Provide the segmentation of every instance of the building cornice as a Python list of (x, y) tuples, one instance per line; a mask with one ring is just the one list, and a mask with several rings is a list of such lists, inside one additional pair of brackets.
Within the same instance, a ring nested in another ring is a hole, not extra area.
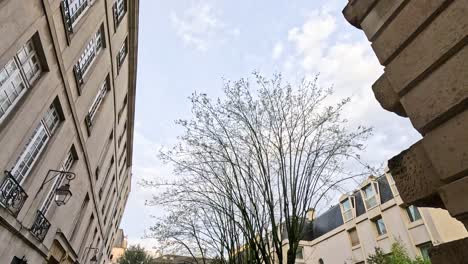
[(129, 18), (128, 22), (129, 32), (128, 34), (129, 38), (129, 65), (128, 102), (128, 113), (127, 140), (128, 144), (127, 163), (127, 167), (132, 167), (133, 147), (134, 130), (135, 118), (135, 102), (136, 96), (137, 74), (138, 46), (139, 15), (139, 0), (133, 0), (129, 2)]

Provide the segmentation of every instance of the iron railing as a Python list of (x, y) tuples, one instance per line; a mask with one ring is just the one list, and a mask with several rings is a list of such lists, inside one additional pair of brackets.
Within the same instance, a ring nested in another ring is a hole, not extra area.
[(50, 223), (42, 212), (43, 211), (38, 210), (36, 216), (35, 220), (31, 228), (30, 227), (30, 231), (39, 241), (43, 241), (51, 225), (51, 223)]
[(0, 204), (8, 210), (12, 215), (16, 217), (20, 211), (24, 204), (28, 196), (25, 191), (18, 182), (9, 171), (5, 171), (6, 176), (0, 186)]

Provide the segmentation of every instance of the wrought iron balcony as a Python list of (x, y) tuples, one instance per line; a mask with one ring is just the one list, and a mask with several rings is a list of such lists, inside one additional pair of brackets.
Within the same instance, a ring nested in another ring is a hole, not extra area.
[(51, 225), (50, 223), (45, 216), (40, 210), (38, 210), (36, 216), (35, 220), (31, 228), (30, 227), (30, 231), (39, 241), (43, 241)]
[(5, 177), (0, 187), (0, 204), (8, 210), (12, 215), (16, 217), (23, 206), (28, 196), (25, 191), (9, 171), (5, 171)]

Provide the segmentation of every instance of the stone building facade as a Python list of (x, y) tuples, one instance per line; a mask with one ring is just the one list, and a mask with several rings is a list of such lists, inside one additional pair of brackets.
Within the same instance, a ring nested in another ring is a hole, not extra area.
[(112, 247), (131, 187), (132, 147), (134, 120), (139, 0), (2, 0), (0, 4), (0, 122), (0, 166), (2, 173), (0, 177), (0, 263), (110, 263), (112, 256)]
[(114, 243), (113, 242), (112, 254), (113, 258), (111, 263), (117, 264), (118, 263), (120, 258), (124, 255), (126, 250), (127, 250), (128, 244), (127, 238), (124, 233), (122, 229), (118, 229), (117, 234), (116, 232)]
[[(354, 26), (364, 31), (379, 61), (385, 68), (384, 73), (374, 84), (372, 88), (377, 99), (383, 108), (404, 117), (408, 117), (417, 131), (421, 133), (422, 139), (390, 160), (388, 165), (395, 179), (404, 202), (414, 205), (447, 209), (449, 213), (468, 227), (468, 64), (468, 0), (443, 0), (417, 1), (397, 0), (393, 1), (375, 0), (350, 0), (343, 12), (346, 19)], [(465, 263), (468, 258), (468, 238), (436, 247), (432, 252), (432, 263)]]
[(390, 251), (393, 243), (398, 242), (405, 247), (409, 255), (413, 258), (418, 257), (429, 258), (428, 253), (432, 247), (447, 242), (467, 237), (468, 233), (462, 224), (450, 216), (446, 210), (431, 208), (420, 208), (403, 203), (391, 175), (387, 173), (380, 177), (370, 177), (360, 185), (356, 191), (342, 196), (337, 204), (319, 216), (315, 218), (313, 214), (309, 214), (309, 223), (305, 229), (304, 238), (300, 243), (298, 249), (296, 263), (315, 264), (343, 264), (366, 263), (366, 259), (375, 252), (375, 248), (379, 247), (386, 253)]

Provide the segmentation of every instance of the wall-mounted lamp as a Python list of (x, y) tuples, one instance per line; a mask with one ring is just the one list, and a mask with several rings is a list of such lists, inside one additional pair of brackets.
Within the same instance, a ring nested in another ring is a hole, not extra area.
[(75, 173), (67, 171), (49, 170), (39, 190), (40, 193), (44, 186), (55, 178), (60, 177), (56, 180), (62, 185), (53, 190), (55, 193), (55, 201), (58, 207), (59, 206), (66, 204), (72, 196), (72, 192), (70, 190), (70, 182), (76, 178)]

